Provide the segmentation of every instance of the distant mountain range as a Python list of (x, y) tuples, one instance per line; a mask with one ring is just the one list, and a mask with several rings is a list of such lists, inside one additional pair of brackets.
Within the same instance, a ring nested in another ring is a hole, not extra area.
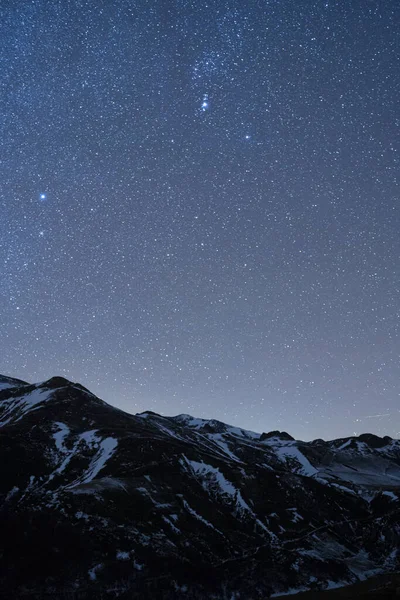
[(0, 596), (12, 598), (101, 598), (257, 600), (303, 590), (322, 590), (354, 583), (372, 575), (399, 570), (400, 524), (400, 441), (368, 434), (331, 441), (301, 442), (284, 432), (254, 433), (213, 420), (198, 419), (185, 414), (167, 418), (148, 411), (134, 416), (110, 406), (80, 385), (57, 377), (36, 385), (0, 375)]

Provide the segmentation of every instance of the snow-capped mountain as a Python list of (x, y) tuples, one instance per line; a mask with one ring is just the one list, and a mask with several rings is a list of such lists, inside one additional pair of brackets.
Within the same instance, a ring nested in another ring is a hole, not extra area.
[(168, 418), (149, 412), (133, 416), (108, 405), (80, 385), (58, 377), (34, 385), (7, 377), (0, 377), (0, 509), (1, 517), (0, 574), (1, 590), (14, 599), (47, 592), (56, 597), (67, 590), (79, 591), (79, 598), (100, 597), (143, 598), (229, 598), (256, 599), (309, 589), (323, 589), (352, 583), (374, 574), (399, 568), (398, 548), (400, 544), (400, 441), (369, 434), (327, 442), (319, 439), (308, 443), (294, 440), (287, 432), (254, 433), (213, 420), (197, 419), (186, 414)]

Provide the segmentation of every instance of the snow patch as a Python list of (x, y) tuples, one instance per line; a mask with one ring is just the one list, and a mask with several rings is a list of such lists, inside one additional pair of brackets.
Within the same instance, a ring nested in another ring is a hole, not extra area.
[(8, 383), (0, 383), (0, 391), (16, 387), (15, 385)]
[(353, 495), (357, 495), (355, 491), (345, 486), (332, 482), (330, 482), (329, 485), (333, 487), (337, 488), (347, 493), (349, 493)]
[(303, 521), (304, 519), (298, 512), (296, 507), (292, 508), (288, 508), (287, 510), (291, 512), (292, 518), (292, 522), (296, 523), (300, 521)]
[[(222, 492), (230, 496), (234, 496), (238, 491), (231, 482), (229, 482), (219, 470), (219, 469), (205, 463), (199, 463), (199, 462), (186, 459), (192, 468), (195, 473), (201, 476), (211, 475), (213, 479), (217, 482)], [(206, 490), (207, 486), (203, 485)]]
[(392, 499), (393, 500), (397, 501), (398, 500), (398, 496), (394, 493), (390, 491), (384, 491), (382, 494)]
[(214, 419), (206, 419), (196, 418), (186, 414), (181, 414), (172, 418), (175, 420), (186, 425), (191, 428), (198, 430), (202, 429), (207, 426), (211, 427), (215, 426), (219, 427), (223, 427), (225, 433), (226, 433), (243, 438), (248, 438), (256, 440), (260, 438), (261, 435), (262, 434), (225, 424)]
[(352, 439), (345, 441), (341, 446), (340, 446), (336, 449), (339, 451), (344, 449), (350, 445), (352, 441)]
[[(27, 396), (23, 396), (20, 400), (24, 414), (35, 408), (39, 404), (48, 401), (52, 395), (54, 390), (35, 389), (29, 394)], [(22, 418), (23, 414), (18, 420)]]
[(280, 592), (274, 593), (269, 597), (273, 598), (277, 597), (294, 595), (302, 592), (307, 591), (307, 588), (301, 587), (303, 588), (290, 588), (286, 591), (284, 592)]
[(103, 563), (99, 563), (101, 564), (98, 564), (93, 567), (88, 572), (89, 576), (92, 581), (96, 581), (97, 580), (97, 576), (96, 573), (103, 568)]
[[(59, 432), (54, 434), (56, 444), (61, 451), (65, 454), (65, 458), (50, 477), (49, 479), (53, 479), (56, 474), (62, 473), (79, 450), (79, 445), (83, 442), (92, 449), (97, 449), (95, 456), (91, 459), (90, 463), (84, 474), (73, 482), (67, 485), (65, 489), (70, 490), (80, 485), (86, 484), (92, 481), (103, 468), (115, 451), (117, 447), (118, 443), (116, 439), (109, 437), (102, 439), (97, 435), (97, 430), (92, 430), (84, 432), (80, 434), (74, 444), (73, 448), (69, 452), (64, 445), (64, 439), (67, 434), (68, 429), (63, 423), (58, 423), (58, 426), (63, 425)], [(105, 482), (104, 487), (120, 487), (126, 490), (124, 485), (120, 482), (111, 478), (104, 478)]]
[(198, 520), (200, 521), (208, 527), (219, 533), (221, 535), (223, 535), (219, 530), (214, 527), (214, 525), (197, 513), (188, 503), (183, 497), (182, 499), (184, 508), (194, 517)]
[[(181, 530), (177, 528), (170, 518), (164, 515), (162, 515), (162, 519), (167, 523), (174, 532), (175, 533), (180, 534), (181, 532)], [(176, 515), (171, 515), (171, 517), (176, 517)]]
[(53, 438), (55, 442), (57, 448), (60, 452), (65, 453), (69, 451), (64, 447), (64, 442), (65, 438), (69, 435), (70, 431), (68, 427), (68, 426), (61, 422), (56, 422), (54, 423), (59, 429), (57, 432), (53, 434)]
[(113, 454), (118, 445), (117, 440), (111, 437), (109, 437), (104, 439), (100, 442), (99, 449), (96, 455), (92, 461), (87, 472), (86, 476), (80, 483), (84, 484), (89, 482), (93, 480), (100, 471), (102, 470), (106, 463)]
[[(3, 412), (0, 424), (2, 426), (12, 421), (17, 422), (23, 418), (28, 413), (39, 408), (39, 405), (49, 400), (52, 395), (54, 390), (36, 389), (29, 393), (29, 394), (7, 400), (3, 402), (3, 405), (7, 406), (6, 410)], [(13, 418), (15, 415), (17, 418)]]
[(237, 509), (250, 515), (261, 528), (273, 538), (275, 538), (275, 536), (257, 517), (253, 511), (243, 498), (240, 491), (229, 481), (225, 477), (219, 470), (219, 469), (208, 464), (190, 460), (184, 457), (187, 464), (191, 467), (195, 474), (206, 479), (201, 482), (203, 488), (207, 491), (209, 490), (209, 482), (214, 482), (217, 484), (223, 495), (228, 496), (234, 501)]
[(226, 441), (224, 439), (224, 434), (216, 433), (218, 434), (207, 434), (207, 437), (216, 443), (223, 451), (226, 454), (233, 460), (236, 462), (238, 462), (242, 463), (242, 461), (230, 450), (228, 445)]
[(10, 500), (20, 491), (19, 487), (15, 486), (7, 493), (5, 500), (5, 502), (9, 501)]
[(99, 438), (97, 434), (97, 430), (90, 430), (83, 433), (79, 435), (79, 440), (83, 440), (87, 445), (92, 446), (99, 443)]
[(299, 473), (306, 476), (311, 477), (318, 474), (318, 471), (301, 452), (295, 444), (296, 443), (290, 443), (292, 444), (283, 445), (275, 447), (274, 449), (277, 456), (282, 462), (287, 462), (287, 459), (293, 459), (297, 461), (300, 465)]
[(78, 511), (75, 513), (75, 517), (78, 519), (84, 519), (82, 520), (88, 521), (89, 519), (89, 515), (81, 511)]

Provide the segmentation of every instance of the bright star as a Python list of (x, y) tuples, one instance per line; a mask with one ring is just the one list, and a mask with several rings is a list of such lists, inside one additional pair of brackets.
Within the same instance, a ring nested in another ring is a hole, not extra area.
[(47, 199), (46, 198), (46, 194), (42, 193), (40, 195), (40, 199), (43, 200)]
[(201, 105), (201, 109), (202, 111), (206, 111), (209, 107), (208, 96), (208, 94), (204, 94), (203, 96), (203, 100)]

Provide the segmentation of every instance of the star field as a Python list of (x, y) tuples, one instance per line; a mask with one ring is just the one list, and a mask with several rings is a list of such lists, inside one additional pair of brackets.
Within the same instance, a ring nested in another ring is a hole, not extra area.
[(112, 404), (131, 412), (150, 410), (170, 415), (182, 413), (217, 419), (257, 431), (284, 429), (300, 439), (340, 437), (368, 431), (400, 438), (400, 213), (399, 184), (400, 7), (395, 0), (334, 1), (279, 0), (138, 1), (34, 0), (28, 3), (6, 2), (0, 7), (0, 129), (0, 255), (1, 373), (36, 382), (57, 374), (78, 381)]

